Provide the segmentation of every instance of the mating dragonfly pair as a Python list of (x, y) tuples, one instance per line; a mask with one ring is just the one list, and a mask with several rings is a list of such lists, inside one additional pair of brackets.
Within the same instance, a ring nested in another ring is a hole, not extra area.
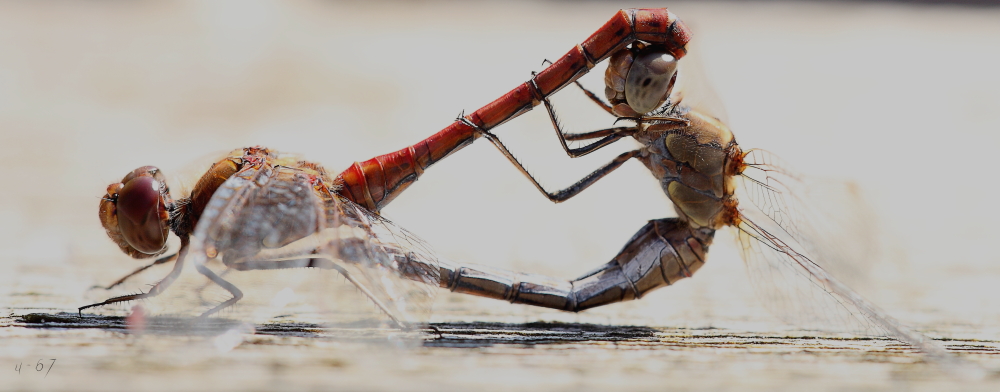
[[(763, 150), (741, 150), (729, 128), (711, 113), (686, 101), (680, 69), (691, 35), (686, 26), (666, 9), (623, 9), (582, 43), (513, 90), (414, 146), (358, 163), (334, 177), (318, 164), (260, 147), (240, 149), (217, 161), (184, 197), (173, 199), (163, 174), (153, 166), (141, 167), (109, 187), (100, 204), (100, 218), (108, 234), (124, 253), (138, 259), (164, 255), (170, 231), (180, 238), (180, 251), (151, 264), (174, 263), (171, 272), (146, 292), (115, 297), (81, 309), (159, 296), (175, 282), (188, 264), (228, 295), (200, 312), (203, 319), (240, 302), (243, 288), (231, 283), (229, 273), (311, 267), (338, 272), (396, 324), (402, 327), (425, 320), (436, 286), (456, 292), (575, 312), (620, 301), (638, 299), (651, 291), (693, 275), (705, 262), (716, 231), (728, 226), (736, 230), (750, 274), (770, 305), (783, 304), (786, 313), (811, 313), (827, 326), (895, 338), (933, 356), (946, 356), (943, 348), (891, 318), (831, 275), (826, 267), (838, 261), (837, 246), (823, 232), (824, 209), (810, 202), (808, 184), (773, 155)], [(652, 220), (640, 229), (611, 261), (572, 281), (472, 265), (457, 265), (438, 259), (423, 242), (377, 213), (417, 179), (430, 166), (481, 137), (488, 139), (552, 202), (569, 200), (634, 157), (649, 169), (675, 207), (677, 217)], [(492, 132), (498, 126), (543, 103), (567, 155), (577, 158), (631, 136), (642, 147), (623, 153), (566, 189), (550, 192), (541, 186)], [(632, 124), (582, 133), (564, 133), (549, 98), (571, 83), (577, 84), (590, 99), (618, 120)], [(605, 101), (576, 81), (604, 60), (610, 61), (605, 76)], [(573, 141), (587, 141), (580, 147), (570, 148)]]

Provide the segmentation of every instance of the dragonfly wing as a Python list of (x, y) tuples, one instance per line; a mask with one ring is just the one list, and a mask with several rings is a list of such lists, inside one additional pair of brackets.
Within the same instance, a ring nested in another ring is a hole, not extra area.
[(787, 237), (783, 238), (775, 234), (776, 230), (756, 223), (760, 218), (744, 212), (737, 233), (741, 251), (754, 290), (765, 307), (785, 323), (808, 329), (842, 332), (868, 336), (889, 336), (890, 332), (879, 323), (870, 321), (866, 310), (859, 308), (860, 298), (853, 295), (843, 298), (833, 283), (838, 281), (809, 257), (802, 254), (797, 242)]
[(340, 220), (341, 248), (330, 252), (336, 251), (345, 268), (355, 271), (354, 275), (367, 282), (369, 287), (376, 291), (376, 297), (384, 303), (387, 311), (394, 319), (408, 324), (426, 322), (430, 315), (434, 295), (438, 292), (439, 271), (435, 254), (428, 244), (411, 233), (384, 218), (350, 201), (338, 197), (334, 207)]
[[(223, 279), (234, 279), (245, 271), (257, 271), (260, 278), (249, 287), (240, 286), (244, 292), (277, 285), (271, 292), (284, 293), (294, 292), (301, 301), (309, 303), (301, 311), (322, 314), (319, 321), (342, 320), (337, 315), (356, 307), (357, 295), (351, 301), (331, 290), (340, 280), (322, 271), (335, 271), (343, 277), (380, 310), (394, 320), (412, 322), (421, 321), (429, 314), (431, 290), (418, 291), (401, 289), (419, 284), (405, 277), (387, 249), (406, 254), (408, 250), (401, 245), (392, 249), (368, 224), (371, 213), (342, 199), (330, 189), (324, 173), (316, 171), (314, 166), (296, 166), (294, 160), (280, 164), (246, 165), (226, 181), (215, 193), (203, 213), (193, 234), (190, 249), (190, 261), (196, 266), (211, 266), (215, 260), (236, 273), (227, 273)], [(298, 269), (298, 276), (279, 280), (282, 270)], [(426, 264), (433, 265), (435, 260), (431, 253), (422, 253)], [(428, 273), (437, 273), (436, 269), (427, 268)]]
[(857, 185), (852, 182), (807, 177), (797, 173), (775, 155), (767, 151), (756, 149), (747, 152), (743, 161), (747, 165), (739, 179), (739, 200), (751, 204), (783, 233), (795, 239), (808, 254), (821, 256), (815, 262), (842, 281), (856, 288), (864, 288), (871, 285), (870, 270), (888, 256), (882, 244), (886, 242), (881, 233), (874, 209), (865, 200)]
[(671, 95), (670, 101), (675, 104), (680, 104), (685, 107), (693, 109), (699, 112), (711, 115), (724, 123), (728, 123), (728, 116), (723, 103), (706, 74), (705, 64), (701, 56), (702, 52), (698, 46), (693, 43), (688, 43), (688, 55), (678, 61), (678, 74), (676, 83)]
[(942, 347), (931, 339), (905, 326), (835, 278), (811, 259), (798, 251), (795, 242), (787, 242), (754, 222), (750, 216), (743, 215), (738, 235), (743, 257), (755, 290), (766, 307), (785, 322), (812, 329), (843, 332), (871, 336), (885, 336), (908, 344), (937, 360), (948, 363), (957, 361)]
[[(811, 329), (843, 332), (871, 336), (886, 336), (909, 344), (933, 356), (946, 357), (945, 350), (928, 338), (907, 328), (843, 283), (837, 272), (857, 270), (854, 266), (866, 264), (878, 255), (868, 254), (866, 246), (874, 237), (864, 219), (872, 214), (860, 201), (860, 197), (851, 186), (841, 187), (831, 185), (819, 186), (791, 170), (774, 155), (762, 150), (751, 150), (743, 159), (747, 165), (736, 195), (741, 202), (740, 221), (737, 235), (752, 284), (763, 303), (777, 317), (790, 324)], [(815, 203), (843, 191), (847, 198), (826, 206)], [(846, 203), (847, 208), (837, 207), (836, 203)]]

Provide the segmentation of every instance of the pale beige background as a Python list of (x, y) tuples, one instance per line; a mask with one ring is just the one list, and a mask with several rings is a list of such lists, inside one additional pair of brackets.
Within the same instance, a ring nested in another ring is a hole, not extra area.
[[(887, 259), (874, 267), (872, 284), (859, 289), (902, 320), (937, 337), (1000, 340), (1000, 269), (997, 265), (994, 155), (1000, 139), (1000, 9), (848, 3), (439, 3), (235, 2), (201, 3), (17, 3), (0, 5), (0, 165), (0, 290), (8, 313), (68, 311), (81, 303), (85, 289), (135, 266), (106, 239), (95, 215), (103, 188), (137, 166), (153, 164), (170, 171), (210, 152), (257, 144), (302, 153), (338, 171), (355, 161), (393, 151), (442, 129), (462, 110), (472, 111), (506, 92), (589, 35), (620, 7), (667, 6), (690, 24), (698, 40), (694, 49), (723, 103), (741, 146), (769, 148), (805, 173), (856, 180), (877, 212)], [(291, 373), (281, 381), (310, 385), (396, 388), (514, 386), (626, 385), (737, 389), (747, 379), (762, 387), (940, 387), (947, 378), (899, 376), (897, 366), (836, 357), (712, 355), (712, 350), (632, 352), (593, 348), (555, 355), (541, 350), (428, 349), (390, 358), (349, 354), (306, 340), (307, 352), (284, 346), (228, 353), (219, 364), (178, 365), (162, 374), (154, 364), (134, 375), (120, 335), (94, 330), (75, 337), (97, 342), (86, 350), (43, 340), (50, 333), (7, 327), (0, 350), (3, 370), (22, 357), (61, 355), (67, 365), (41, 380), (0, 370), (0, 388), (74, 388), (77, 377), (92, 376), (91, 388), (164, 388), (161, 378), (183, 379), (192, 387), (263, 388), (254, 369), (276, 366)], [(609, 259), (646, 220), (673, 215), (665, 196), (640, 164), (631, 163), (572, 201), (552, 206), (487, 143), (479, 141), (435, 167), (383, 212), (395, 222), (419, 234), (447, 258), (568, 277), (576, 276)], [(757, 331), (782, 330), (753, 300), (739, 257), (725, 235), (719, 237), (710, 261), (696, 277), (635, 303), (571, 315), (440, 293), (435, 321), (556, 321)], [(567, 185), (631, 144), (573, 161), (562, 155), (543, 111), (534, 111), (497, 131), (548, 186)], [(579, 130), (612, 124), (569, 88), (556, 101), (568, 123)], [(336, 363), (313, 371), (294, 358)], [(999, 369), (998, 361), (973, 355), (971, 359)], [(94, 360), (110, 353), (126, 364)], [(678, 363), (701, 363), (697, 369), (669, 366)], [(600, 76), (584, 81), (600, 89)]]

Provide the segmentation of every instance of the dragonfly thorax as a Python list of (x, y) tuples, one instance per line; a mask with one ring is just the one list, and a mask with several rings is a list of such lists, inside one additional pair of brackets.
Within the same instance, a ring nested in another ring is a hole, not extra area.
[(109, 185), (99, 207), (99, 216), (107, 233), (123, 252), (134, 258), (140, 259), (162, 254), (166, 249), (167, 236), (171, 230), (180, 237), (186, 237), (192, 233), (202, 213), (217, 190), (246, 164), (255, 159), (262, 160), (275, 158), (269, 150), (256, 147), (235, 150), (214, 164), (199, 180), (189, 195), (176, 200), (172, 199), (162, 172), (154, 166), (145, 166), (132, 171), (119, 182)]
[(674, 204), (679, 216), (694, 227), (717, 229), (731, 223), (731, 211), (735, 205), (735, 176), (733, 160), (743, 156), (729, 128), (716, 119), (693, 110), (684, 113), (682, 117), (690, 122), (689, 126), (683, 127), (669, 126), (667, 130), (659, 131), (656, 124), (652, 124), (635, 137), (646, 146), (640, 159), (660, 182), (661, 186)]

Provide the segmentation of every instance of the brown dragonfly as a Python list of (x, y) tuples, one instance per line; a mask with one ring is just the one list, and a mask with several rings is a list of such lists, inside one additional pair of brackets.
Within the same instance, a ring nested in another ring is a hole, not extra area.
[[(624, 153), (563, 190), (547, 191), (491, 131), (471, 121), (462, 120), (488, 138), (545, 197), (556, 203), (568, 200), (634, 158), (652, 173), (673, 205), (678, 217), (651, 220), (640, 229), (611, 261), (571, 281), (515, 272), (461, 269), (453, 272), (442, 267), (441, 280), (450, 279), (453, 289), (508, 301), (575, 312), (617, 302), (639, 299), (651, 291), (692, 276), (705, 262), (717, 230), (733, 227), (753, 285), (766, 306), (787, 322), (819, 329), (889, 337), (908, 344), (945, 364), (955, 365), (959, 362), (936, 342), (904, 325), (840, 281), (832, 271), (844, 270), (844, 264), (862, 264), (869, 255), (851, 250), (853, 243), (838, 243), (844, 231), (858, 228), (850, 216), (838, 216), (832, 211), (845, 211), (815, 200), (837, 200), (828, 194), (842, 194), (849, 204), (862, 205), (852, 185), (817, 182), (796, 172), (774, 154), (760, 149), (743, 150), (726, 124), (691, 90), (680, 85), (707, 86), (696, 78), (684, 79), (678, 50), (671, 46), (639, 39), (612, 52), (605, 76), (605, 100), (575, 81), (584, 94), (618, 122), (631, 124), (581, 133), (566, 133), (548, 96), (541, 98), (565, 153), (571, 157), (581, 157), (628, 136), (637, 141), (641, 147)], [(580, 147), (570, 147), (575, 141), (591, 141)], [(558, 59), (552, 67), (566, 61)]]
[[(482, 295), (469, 272), (485, 268), (440, 265), (427, 244), (380, 216), (377, 212), (415, 181), (431, 165), (482, 136), (489, 130), (531, 109), (617, 51), (639, 40), (663, 46), (676, 58), (683, 57), (689, 36), (686, 27), (666, 9), (636, 9), (619, 11), (591, 37), (531, 79), (495, 101), (458, 120), (431, 137), (393, 153), (356, 163), (334, 178), (321, 165), (261, 147), (239, 149), (215, 161), (189, 192), (174, 198), (163, 173), (153, 165), (139, 168), (109, 186), (98, 211), (107, 235), (129, 256), (140, 259), (164, 255), (170, 231), (181, 240), (178, 253), (160, 258), (109, 285), (111, 289), (153, 265), (173, 262), (172, 272), (145, 292), (119, 296), (79, 308), (84, 309), (159, 296), (179, 278), (186, 264), (191, 264), (199, 274), (227, 292), (230, 297), (201, 312), (201, 319), (232, 307), (243, 299), (245, 293), (224, 275), (231, 271), (278, 270), (311, 267), (337, 271), (401, 327), (426, 317), (435, 285)], [(221, 273), (209, 267), (216, 260), (226, 267)], [(622, 136), (611, 135), (604, 144)]]

